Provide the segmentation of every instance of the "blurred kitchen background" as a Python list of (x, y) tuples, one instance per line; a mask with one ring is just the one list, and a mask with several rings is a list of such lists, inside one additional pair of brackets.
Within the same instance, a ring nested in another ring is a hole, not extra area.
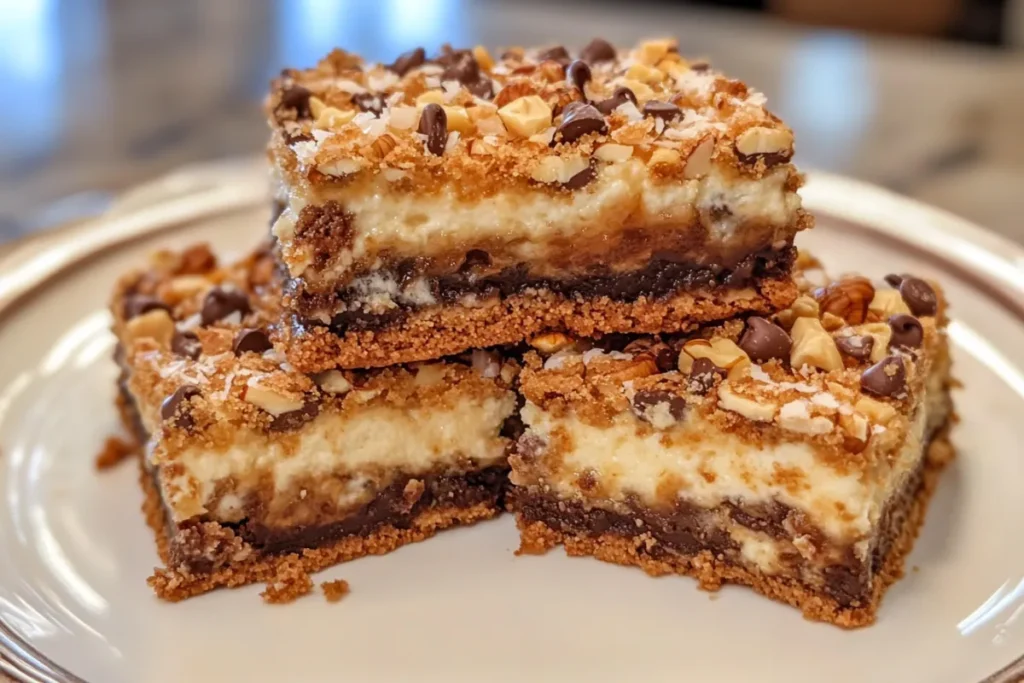
[(308, 66), (336, 45), (387, 61), (411, 46), (425, 45), (431, 53), (442, 41), (462, 46), (561, 43), (577, 47), (596, 35), (624, 44), (646, 36), (678, 35), (684, 55), (707, 57), (718, 67), (767, 93), (771, 107), (797, 131), (798, 164), (863, 178), (954, 211), (1024, 242), (1024, 0), (721, 0), (714, 2), (619, 0), (0, 0), (0, 242), (98, 214), (120, 190), (189, 163), (261, 152), (266, 133), (260, 103), (269, 78), (285, 65)]

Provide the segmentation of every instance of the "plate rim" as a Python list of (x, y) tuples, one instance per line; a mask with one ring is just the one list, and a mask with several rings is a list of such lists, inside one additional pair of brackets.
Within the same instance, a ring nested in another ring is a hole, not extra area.
[[(125, 192), (104, 215), (84, 223), (72, 225), (17, 242), (0, 256), (0, 325), (17, 308), (54, 281), (108, 249), (118, 248), (202, 218), (250, 208), (266, 201), (270, 192), (258, 156), (190, 165)], [(959, 216), (864, 181), (822, 171), (810, 171), (801, 192), (804, 208), (813, 214), (827, 216), (910, 247), (952, 268), (988, 293), (1024, 321), (1024, 246)], [(89, 683), (51, 660), (0, 618), (0, 673), (23, 683)], [(1010, 683), (1024, 678), (1024, 652), (1014, 660), (978, 683)], [(903, 231), (897, 223), (904, 220), (940, 231), (947, 239), (940, 244), (931, 230), (918, 233)]]

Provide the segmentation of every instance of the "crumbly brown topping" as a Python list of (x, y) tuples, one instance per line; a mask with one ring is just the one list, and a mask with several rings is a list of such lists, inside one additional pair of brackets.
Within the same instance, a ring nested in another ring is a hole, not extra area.
[(320, 584), (326, 600), (332, 603), (338, 602), (350, 593), (350, 587), (347, 581), (340, 579), (339, 580), (327, 581)]
[(909, 276), (889, 276), (899, 289), (889, 289), (858, 277), (828, 283), (816, 262), (803, 258), (796, 276), (803, 293), (791, 307), (769, 318), (752, 318), (708, 326), (687, 337), (639, 338), (624, 346), (549, 338), (534, 340), (538, 353), (527, 353), (519, 387), (526, 399), (555, 414), (571, 412), (590, 424), (609, 424), (618, 414), (629, 411), (639, 416), (639, 429), (667, 429), (691, 412), (720, 429), (761, 445), (796, 440), (816, 444), (821, 455), (842, 467), (864, 468), (895, 451), (906, 439), (930, 378), (937, 371), (945, 378), (948, 365), (945, 302), (939, 287)]
[[(273, 346), (279, 314), (280, 292), (264, 266), (273, 257), (264, 249), (241, 262), (220, 268), (208, 258), (204, 272), (182, 272), (183, 259), (167, 251), (154, 257), (149, 268), (120, 279), (112, 303), (114, 329), (123, 349), (122, 365), (128, 372), (128, 385), (142, 414), (162, 424), (161, 438), (169, 460), (180, 450), (197, 445), (220, 451), (234, 443), (241, 428), (263, 432), (271, 439), (289, 439), (292, 432), (321, 413), (344, 414), (383, 404), (393, 408), (436, 406), (442, 410), (467, 399), (499, 398), (507, 394), (519, 368), (515, 360), (494, 352), (474, 352), (452, 359), (372, 370), (331, 370), (315, 374), (298, 373)], [(187, 293), (178, 285), (187, 277)]]
[[(575, 60), (565, 48), (530, 49), (512, 48), (495, 57), (482, 45), (466, 51), (446, 47), (429, 60), (421, 48), (389, 65), (369, 64), (356, 56), (337, 49), (309, 70), (286, 69), (274, 82), (265, 106), (273, 130), (271, 154), (291, 181), (322, 185), (346, 183), (359, 174), (379, 174), (398, 187), (416, 187), (418, 191), (455, 179), (461, 188), (485, 193), (518, 181), (559, 189), (578, 189), (594, 179), (594, 166), (640, 159), (660, 178), (681, 180), (708, 174), (712, 164), (758, 178), (768, 167), (788, 163), (793, 151), (793, 133), (765, 108), (764, 95), (680, 55), (675, 40), (648, 40), (629, 50), (617, 50), (598, 40), (582, 49)], [(591, 48), (596, 42), (608, 47), (598, 52)]]
[(118, 437), (109, 437), (106, 440), (102, 449), (95, 459), (95, 466), (97, 470), (104, 470), (112, 468), (138, 452), (138, 445), (134, 443)]

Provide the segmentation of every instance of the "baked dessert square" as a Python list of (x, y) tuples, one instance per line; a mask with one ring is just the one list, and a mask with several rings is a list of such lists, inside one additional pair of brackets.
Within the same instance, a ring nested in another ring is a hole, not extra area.
[(431, 58), (419, 47), (382, 66), (336, 49), (311, 70), (285, 70), (273, 84), (266, 106), (272, 133), (269, 149), (279, 214), (271, 228), (286, 277), (285, 351), (297, 369), (311, 372), (336, 367), (369, 367), (434, 358), (471, 349), (510, 344), (552, 330), (588, 337), (611, 333), (663, 333), (748, 313), (768, 314), (790, 304), (796, 293), (790, 277), (794, 234), (811, 224), (797, 193), (803, 179), (792, 164), (793, 132), (765, 108), (765, 96), (699, 62), (686, 61), (672, 40), (647, 41), (625, 51), (597, 39), (575, 54), (563, 47), (509, 49), (496, 57), (480, 46), (468, 50), (445, 47)]
[(705, 327), (693, 335), (667, 338), (645, 337), (615, 346), (576, 344), (552, 336), (526, 357), (521, 379), (523, 432), (511, 461), (512, 499), (525, 552), (542, 552), (561, 542), (570, 555), (590, 555), (609, 562), (639, 566), (652, 575), (679, 573), (696, 577), (704, 588), (715, 590), (724, 583), (744, 584), (767, 596), (800, 608), (807, 617), (850, 628), (872, 623), (885, 589), (899, 577), (942, 467), (953, 455), (946, 435), (953, 418), (945, 307), (940, 289), (916, 277), (892, 274), (884, 287), (854, 276), (813, 288), (821, 273), (814, 267), (798, 278), (805, 290), (792, 306), (769, 318), (753, 316)]
[(149, 581), (159, 597), (175, 601), (221, 586), (268, 582), (268, 599), (278, 602), (311, 585), (306, 574), (342, 560), (387, 552), (451, 526), (489, 518), (500, 512), (507, 475), (506, 421), (516, 409), (516, 396), (511, 388), (519, 365), (495, 352), (476, 351), (459, 358), (367, 371), (332, 370), (314, 375), (299, 374), (271, 345), (266, 331), (281, 293), (273, 287), (273, 258), (266, 249), (239, 263), (220, 268), (208, 250), (200, 246), (181, 253), (159, 253), (147, 268), (120, 280), (111, 306), (121, 369), (119, 405), (126, 424), (145, 446), (142, 473), (147, 519), (156, 532), (163, 563)]

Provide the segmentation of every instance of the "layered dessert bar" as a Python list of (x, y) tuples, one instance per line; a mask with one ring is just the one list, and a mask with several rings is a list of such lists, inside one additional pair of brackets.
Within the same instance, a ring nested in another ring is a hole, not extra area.
[(676, 573), (697, 577), (702, 587), (713, 590), (725, 583), (744, 584), (767, 596), (800, 608), (807, 617), (851, 628), (872, 622), (884, 590), (900, 575), (942, 465), (952, 457), (946, 431), (952, 419), (950, 366), (942, 295), (933, 285), (908, 275), (893, 275), (877, 289), (868, 278), (850, 277), (809, 290), (776, 316), (727, 321), (681, 338), (637, 338), (625, 345), (582, 347), (565, 338), (549, 337), (526, 359), (521, 381), (525, 430), (511, 459), (512, 497), (524, 552), (542, 552), (561, 542), (570, 555), (590, 555), (609, 562), (639, 566), (652, 575)]
[(367, 371), (332, 370), (310, 376), (297, 372), (271, 345), (266, 330), (280, 296), (273, 284), (274, 261), (267, 250), (228, 267), (218, 267), (211, 253), (201, 246), (180, 254), (160, 253), (147, 269), (121, 278), (112, 303), (121, 373), (119, 403), (124, 420), (145, 447), (142, 476), (147, 520), (156, 532), (163, 563), (149, 582), (160, 597), (176, 601), (217, 587), (266, 581), (270, 600), (287, 599), (292, 585), (305, 590), (312, 585), (305, 573), (363, 555), (384, 553), (450, 526), (489, 518), (499, 512), (507, 473), (505, 422), (517, 407), (511, 386), (519, 365), (494, 352), (476, 351), (459, 358)]
[(627, 52), (596, 39), (576, 54), (561, 46), (538, 49), (512, 48), (496, 57), (480, 46), (467, 51), (446, 46), (430, 59), (422, 48), (403, 54), (390, 64), (371, 64), (338, 49), (309, 70), (285, 70), (274, 83), (266, 105), (272, 130), (269, 154), (276, 185), (277, 216), (272, 229), (286, 278), (286, 352), (299, 370), (378, 366), (425, 359), (521, 340), (551, 330), (589, 337), (608, 333), (677, 331), (746, 313), (767, 314), (790, 304), (796, 294), (790, 277), (794, 234), (811, 224), (796, 192), (803, 180), (792, 164), (793, 132), (765, 108), (765, 96), (699, 62), (686, 61), (671, 40), (648, 41)]

